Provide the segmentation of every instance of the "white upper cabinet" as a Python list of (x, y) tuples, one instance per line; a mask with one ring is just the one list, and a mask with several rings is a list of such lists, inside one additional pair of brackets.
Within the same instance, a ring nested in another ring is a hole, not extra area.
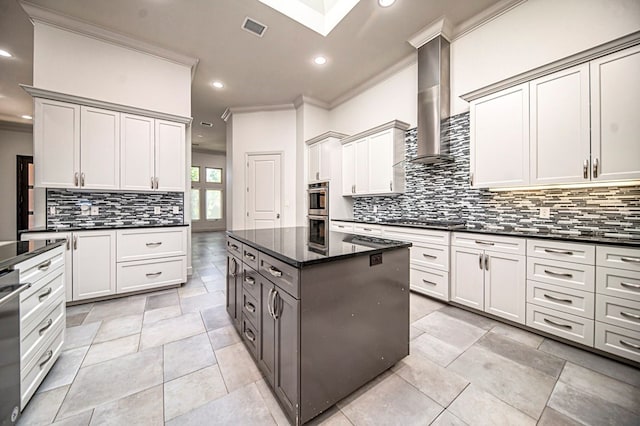
[(355, 194), (369, 194), (370, 157), (377, 155), (374, 153), (370, 153), (369, 146), (369, 140), (366, 138), (355, 141)]
[(584, 64), (530, 81), (530, 181), (531, 185), (542, 184), (572, 183), (589, 180), (590, 150), (589, 119), (589, 64)]
[(122, 113), (121, 116), (121, 134), (120, 138), (121, 148), (120, 171), (121, 189), (130, 190), (149, 190), (155, 188), (155, 132), (154, 119), (146, 117)]
[(309, 146), (308, 151), (308, 182), (320, 181), (321, 155), (321, 151), (320, 147), (321, 143), (320, 142)]
[(155, 151), (155, 163), (156, 189), (162, 191), (184, 191), (186, 180), (185, 147), (185, 124), (155, 119), (155, 134), (156, 138)]
[(471, 156), (471, 186), (479, 188), (523, 186), (529, 183), (529, 87), (527, 83), (509, 88), (471, 102), (470, 106)]
[(393, 150), (394, 142), (392, 129), (389, 129), (369, 137), (369, 152), (368, 171), (369, 193), (376, 193), (393, 192), (393, 163), (389, 168), (389, 159), (393, 159)]
[[(317, 142), (306, 142), (309, 144), (308, 151), (308, 182), (325, 181), (330, 180), (336, 176), (332, 176), (332, 149), (333, 143), (337, 140), (336, 133), (330, 132), (325, 134), (327, 137)], [(318, 140), (314, 138), (312, 141)]]
[(355, 143), (353, 142), (342, 145), (342, 196), (350, 196), (355, 194)]
[(635, 46), (591, 61), (591, 139), (592, 179), (598, 181), (640, 179), (640, 46)]
[(34, 132), (34, 151), (35, 185), (39, 187), (62, 188), (70, 188), (79, 187), (80, 151), (80, 106), (46, 99), (36, 98), (35, 103)]
[(120, 183), (119, 165), (120, 161), (120, 113), (108, 110), (82, 106), (81, 108), (80, 187), (88, 189), (102, 189), (106, 190), (119, 189)]

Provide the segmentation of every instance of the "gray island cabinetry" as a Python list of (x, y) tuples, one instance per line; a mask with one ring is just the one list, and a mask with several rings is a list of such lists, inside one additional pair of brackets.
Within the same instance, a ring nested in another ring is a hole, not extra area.
[(409, 354), (409, 243), (334, 232), (328, 233), (322, 245), (310, 241), (307, 227), (228, 231), (227, 290), (227, 310), (237, 330), (290, 420), (297, 425), (307, 422), (395, 364)]

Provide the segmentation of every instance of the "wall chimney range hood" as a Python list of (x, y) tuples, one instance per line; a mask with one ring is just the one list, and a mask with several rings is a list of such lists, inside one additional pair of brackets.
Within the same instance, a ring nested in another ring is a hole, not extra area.
[(417, 108), (418, 116), (417, 147), (417, 156), (409, 161), (412, 163), (431, 164), (454, 159), (449, 153), (449, 146), (448, 141), (443, 141), (441, 134), (441, 120), (449, 117), (450, 111), (450, 44), (442, 35), (438, 35), (433, 38), (418, 48), (418, 104)]

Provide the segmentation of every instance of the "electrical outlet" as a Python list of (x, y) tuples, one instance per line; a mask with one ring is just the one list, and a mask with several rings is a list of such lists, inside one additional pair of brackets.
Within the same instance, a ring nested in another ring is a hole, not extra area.
[(177, 206), (173, 206), (173, 210), (172, 208), (173, 214), (179, 214), (179, 207)]
[(161, 212), (161, 208), (159, 207), (154, 207), (154, 214), (160, 214)]
[(377, 213), (378, 211), (378, 207), (379, 206), (375, 205), (373, 207), (373, 213)]
[(91, 206), (91, 210), (90, 211), (92, 216), (99, 215), (99, 207), (97, 206)]
[(539, 216), (541, 218), (545, 219), (549, 219), (550, 217), (551, 210), (550, 207), (540, 207)]
[(56, 214), (56, 210), (55, 206), (51, 206), (49, 209), (49, 213), (50, 215), (54, 215)]

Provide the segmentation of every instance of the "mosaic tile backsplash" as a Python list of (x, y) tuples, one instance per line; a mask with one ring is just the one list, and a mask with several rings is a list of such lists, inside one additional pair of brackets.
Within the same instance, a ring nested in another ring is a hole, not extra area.
[[(87, 228), (108, 226), (153, 225), (183, 224), (183, 193), (177, 192), (132, 193), (128, 192), (86, 192), (52, 189), (47, 189), (47, 229), (60, 229), (72, 227)], [(91, 215), (91, 207), (98, 207), (98, 215)], [(160, 214), (153, 213), (156, 207), (160, 207)], [(51, 207), (55, 207), (55, 214), (50, 214)], [(174, 207), (178, 207), (178, 213), (173, 213)]]
[[(497, 192), (469, 188), (469, 113), (463, 113), (450, 118), (443, 122), (442, 137), (449, 140), (454, 161), (428, 165), (404, 163), (406, 175), (406, 192), (402, 195), (391, 197), (368, 197), (354, 198), (354, 218), (358, 220), (387, 220), (407, 218), (418, 219), (459, 219), (467, 222), (468, 227), (486, 227), (527, 229), (571, 234), (596, 234), (636, 238), (640, 238), (640, 186), (534, 190)], [(415, 157), (417, 146), (417, 128), (406, 131), (406, 160)], [(540, 219), (539, 207), (551, 207), (551, 219)], [(372, 212), (375, 205), (378, 209), (377, 213)]]

